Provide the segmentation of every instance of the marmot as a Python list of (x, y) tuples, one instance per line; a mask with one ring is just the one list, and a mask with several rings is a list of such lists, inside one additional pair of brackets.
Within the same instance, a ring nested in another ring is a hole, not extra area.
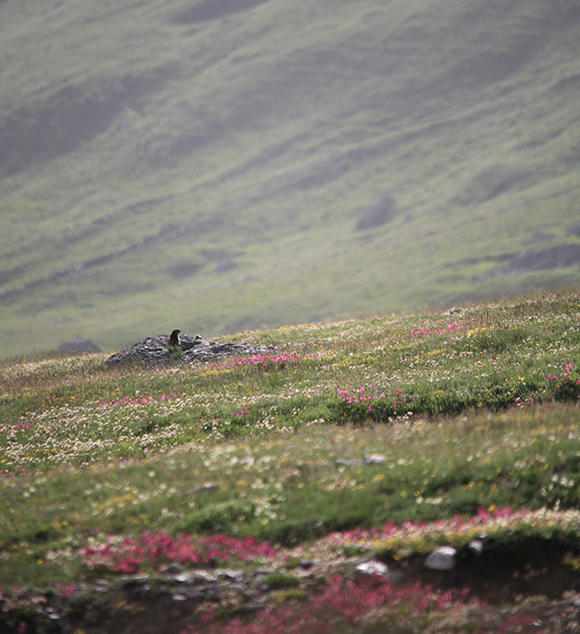
[(170, 348), (174, 348), (179, 346), (179, 333), (182, 332), (178, 329), (174, 329), (171, 333), (169, 340), (169, 346)]

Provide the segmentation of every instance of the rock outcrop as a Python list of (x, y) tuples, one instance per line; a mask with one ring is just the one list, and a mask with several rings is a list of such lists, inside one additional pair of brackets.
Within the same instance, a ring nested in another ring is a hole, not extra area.
[(179, 334), (179, 345), (176, 353), (170, 346), (170, 335), (162, 334), (155, 337), (148, 337), (126, 349), (113, 355), (105, 360), (105, 364), (118, 365), (133, 362), (138, 362), (148, 364), (164, 364), (178, 361), (190, 364), (213, 360), (232, 355), (238, 355), (265, 354), (268, 349), (255, 346), (245, 343), (233, 343), (229, 342), (223, 343), (203, 339), (200, 335), (192, 336), (185, 334)]

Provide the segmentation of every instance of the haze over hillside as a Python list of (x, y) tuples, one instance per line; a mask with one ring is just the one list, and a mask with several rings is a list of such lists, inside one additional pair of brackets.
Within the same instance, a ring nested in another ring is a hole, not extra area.
[(86, 0), (50, 0), (40, 3), (4, 0), (0, 4), (1, 53), (0, 142), (0, 356), (56, 347), (60, 341), (85, 333), (103, 348), (122, 345), (175, 328), (207, 336), (267, 325), (309, 322), (361, 313), (388, 312), (439, 302), (451, 303), (503, 293), (577, 282), (580, 263), (580, 56), (580, 3), (574, 0), (132, 0), (93, 3)]

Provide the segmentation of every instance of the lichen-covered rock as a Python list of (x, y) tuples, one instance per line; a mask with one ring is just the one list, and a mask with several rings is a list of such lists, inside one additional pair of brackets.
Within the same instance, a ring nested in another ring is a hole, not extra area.
[(148, 337), (126, 349), (111, 356), (104, 363), (112, 365), (119, 365), (130, 362), (139, 362), (147, 364), (160, 364), (182, 362), (189, 364), (213, 360), (223, 357), (239, 354), (266, 354), (267, 349), (244, 343), (233, 343), (229, 342), (223, 343), (203, 339), (200, 335), (192, 336), (185, 334), (179, 334), (179, 350), (181, 354), (175, 354), (175, 350), (170, 348), (170, 335), (162, 334), (155, 337)]

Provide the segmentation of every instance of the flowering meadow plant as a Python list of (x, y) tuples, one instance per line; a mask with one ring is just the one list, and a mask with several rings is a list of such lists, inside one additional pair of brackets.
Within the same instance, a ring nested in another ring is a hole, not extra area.
[(176, 392), (169, 395), (163, 394), (159, 397), (151, 395), (133, 398), (126, 396), (107, 402), (103, 402), (98, 405), (102, 408), (129, 405), (144, 405), (152, 403), (169, 401), (169, 400), (178, 398)]
[[(288, 562), (301, 560), (324, 561), (327, 571), (341, 563), (342, 568), (353, 566), (356, 561), (344, 556), (344, 548), (356, 545), (359, 555), (363, 553), (368, 557), (390, 555), (398, 559), (397, 553), (425, 553), (442, 544), (452, 544), (458, 548), (465, 547), (473, 538), (484, 534), (488, 540), (507, 539), (515, 534), (525, 534), (533, 530), (550, 540), (555, 535), (567, 541), (580, 537), (580, 512), (539, 509), (535, 511), (491, 507), (481, 509), (472, 517), (455, 517), (448, 521), (388, 523), (379, 528), (368, 530), (355, 529), (331, 534), (311, 544), (291, 549), (284, 549), (246, 537), (242, 539), (221, 535), (194, 538), (189, 535), (172, 536), (162, 531), (145, 532), (138, 538), (95, 535), (81, 551), (81, 561), (90, 568), (125, 575), (147, 571), (163, 573), (178, 563), (180, 569), (211, 568), (215, 580), (221, 566), (250, 564), (253, 570), (258, 566), (293, 571)], [(412, 622), (423, 631), (439, 627), (451, 618), (456, 628), (460, 626), (483, 632), (520, 632), (535, 623), (534, 631), (547, 632), (552, 631), (526, 609), (502, 610), (500, 614), (470, 588), (436, 589), (419, 581), (393, 584), (387, 573), (357, 574), (352, 573), (330, 573), (318, 581), (319, 591), (309, 594), (293, 592), (301, 601), (287, 600), (282, 592), (272, 608), (258, 611), (252, 619), (222, 618), (228, 611), (228, 600), (234, 610), (239, 600), (233, 595), (220, 601), (221, 617), (215, 612), (215, 602), (206, 602), (197, 613), (204, 622), (202, 631), (242, 634), (264, 634), (272, 632), (314, 632), (357, 631), (366, 624), (404, 630)], [(195, 634), (199, 630), (192, 626), (183, 630), (181, 634)], [(314, 565), (315, 574), (323, 574), (324, 568)], [(295, 587), (301, 584), (298, 575)], [(309, 575), (304, 581), (313, 581)]]
[[(532, 626), (534, 632), (553, 633), (554, 611), (546, 601), (499, 608), (480, 597), (472, 580), (468, 586), (434, 587), (420, 580), (393, 583), (386, 567), (384, 572), (357, 572), (360, 555), (399, 558), (397, 553), (403, 552), (408, 559), (412, 553), (425, 554), (438, 545), (450, 543), (460, 549), (475, 537), (485, 535), (487, 540), (510, 539), (510, 535), (538, 531), (548, 540), (556, 536), (568, 543), (580, 535), (580, 512), (540, 509), (535, 511), (491, 507), (479, 509), (474, 516), (434, 522), (387, 522), (381, 528), (337, 532), (307, 545), (286, 549), (247, 537), (239, 538), (219, 534), (202, 537), (183, 534), (173, 536), (163, 531), (145, 532), (135, 537), (94, 534), (78, 552), (79, 561), (91, 571), (119, 575), (126, 580), (143, 578), (163, 584), (175, 577), (180, 584), (182, 601), (187, 596), (188, 569), (194, 573), (196, 597), (200, 596), (199, 584), (207, 583), (206, 601), (197, 601), (196, 620), (203, 623), (202, 627), (190, 626), (181, 630), (181, 634), (195, 634), (199, 632), (224, 632), (234, 634), (264, 634), (274, 632), (359, 632), (371, 627), (406, 632), (411, 624), (419, 631), (440, 631), (521, 632)], [(262, 605), (269, 592), (273, 595), (270, 607), (251, 612), (252, 618), (227, 617), (248, 602), (260, 598)], [(79, 593), (75, 585), (56, 582), (53, 590), (65, 599), (78, 600)], [(308, 575), (294, 573), (297, 561), (311, 562)], [(276, 579), (295, 580), (282, 585), (292, 591), (276, 591)], [(344, 549), (357, 546), (358, 557), (345, 556)], [(271, 579), (275, 587), (268, 589), (267, 584), (251, 581), (260, 578)], [(316, 591), (306, 592), (306, 587), (315, 584)], [(68, 550), (64, 557), (76, 556)], [(271, 572), (265, 578), (263, 568)], [(50, 558), (60, 557), (54, 551)], [(243, 568), (232, 571), (232, 565)], [(234, 580), (230, 588), (227, 578)]]
[[(540, 540), (579, 539), (577, 510), (580, 504), (580, 374), (580, 301), (573, 292), (443, 312), (385, 316), (244, 333), (243, 338), (262, 348), (273, 346), (268, 354), (226, 358), (210, 365), (114, 368), (102, 364), (107, 355), (12, 360), (0, 363), (0, 566), (2, 589), (85, 582), (99, 575), (157, 574), (171, 564), (185, 568), (232, 566), (248, 570), (261, 564), (294, 576), (291, 560), (307, 560), (323, 581), (340, 572), (340, 580), (326, 586), (344, 605), (357, 591), (340, 565), (351, 557), (407, 557), (407, 552), (422, 556), (439, 544), (463, 548), (481, 531), (509, 545), (529, 534)], [(317, 624), (328, 614), (310, 590), (301, 585), (294, 598)], [(290, 617), (271, 609), (253, 622), (257, 633), (272, 616), (272, 632), (299, 618), (293, 608)], [(364, 613), (383, 613), (395, 591), (386, 585), (375, 595), (384, 597)], [(362, 616), (340, 614), (335, 631), (356, 631)], [(414, 596), (396, 603), (396, 611), (419, 606)], [(572, 569), (579, 564), (576, 551), (566, 555)], [(448, 608), (434, 598), (436, 609), (449, 616)], [(338, 569), (324, 568), (324, 562), (336, 562)], [(452, 603), (467, 606), (455, 594)], [(279, 610), (292, 608), (284, 599)]]
[(533, 631), (542, 634), (547, 634), (548, 628), (543, 627), (532, 615), (524, 613), (489, 614), (487, 604), (475, 598), (465, 599), (465, 592), (451, 591), (439, 592), (418, 582), (410, 585), (395, 585), (379, 578), (355, 579), (334, 575), (328, 579), (322, 592), (310, 595), (300, 603), (285, 601), (268, 610), (261, 610), (250, 620), (237, 617), (228, 620), (214, 619), (211, 611), (204, 615), (202, 628), (190, 626), (180, 634), (206, 633), (211, 634), (324, 634), (375, 631), (402, 632), (417, 631), (427, 632), (476, 631), (484, 633), (521, 633), (527, 626), (535, 626)]
[(574, 364), (570, 363), (565, 365), (562, 372), (558, 375), (548, 375), (547, 378), (550, 384), (550, 391), (553, 395), (553, 399), (560, 401), (570, 400), (575, 401), (580, 397), (580, 373), (575, 369)]
[(284, 369), (287, 365), (299, 365), (301, 361), (300, 357), (296, 354), (289, 353), (277, 354), (272, 353), (268, 354), (255, 354), (227, 359), (214, 363), (211, 367), (216, 370), (225, 370), (247, 366)]
[[(578, 398), (579, 392), (577, 316), (574, 300), (557, 299), (551, 302), (523, 303), (510, 312), (502, 307), (456, 311), (452, 315), (377, 319), (272, 331), (267, 334), (276, 351), (227, 359), (190, 369), (175, 368), (133, 371), (120, 376), (97, 365), (95, 356), (71, 360), (47, 360), (2, 365), (2, 427), (0, 431), (0, 472), (6, 474), (41, 469), (58, 464), (83, 464), (123, 457), (143, 457), (162, 448), (193, 441), (264, 433), (276, 429), (291, 430), (314, 421), (345, 423), (388, 422), (407, 415), (454, 415), (470, 409), (502, 409)], [(283, 339), (292, 333), (292, 344)]]
[(158, 570), (163, 564), (172, 563), (191, 566), (213, 566), (233, 561), (240, 562), (249, 559), (257, 561), (270, 559), (278, 553), (279, 547), (260, 542), (249, 536), (238, 538), (222, 535), (203, 536), (194, 540), (191, 535), (181, 534), (174, 537), (163, 531), (159, 530), (152, 532), (144, 532), (138, 537), (126, 537), (120, 538), (110, 535), (102, 538), (98, 536), (91, 538), (90, 543), (82, 550), (81, 559), (87, 567), (108, 569), (113, 572), (126, 574), (150, 570)]
[(409, 330), (409, 334), (416, 337), (420, 337), (428, 335), (440, 335), (457, 331), (465, 330), (467, 328), (465, 324), (454, 322), (449, 322), (443, 327), (438, 327), (432, 328), (425, 326), (412, 326)]
[(563, 511), (551, 509), (516, 509), (492, 505), (488, 508), (479, 508), (476, 514), (468, 517), (457, 515), (450, 519), (431, 522), (406, 520), (398, 524), (388, 521), (380, 527), (368, 529), (358, 528), (332, 533), (309, 544), (283, 549), (279, 545), (261, 542), (250, 536), (236, 537), (220, 534), (198, 536), (182, 533), (174, 536), (162, 530), (146, 531), (135, 537), (127, 536), (102, 535), (97, 531), (78, 552), (82, 563), (89, 568), (99, 568), (122, 574), (162, 570), (170, 564), (177, 564), (189, 568), (239, 565), (249, 561), (255, 566), (286, 562), (299, 559), (312, 560), (323, 557), (326, 562), (342, 557), (344, 551), (356, 546), (356, 553), (368, 556), (425, 553), (441, 545), (452, 545), (459, 549), (465, 547), (475, 538), (482, 535), (487, 539), (502, 540), (517, 534), (523, 537), (533, 533), (549, 540), (557, 536), (561, 540), (580, 540), (580, 511), (573, 509)]

